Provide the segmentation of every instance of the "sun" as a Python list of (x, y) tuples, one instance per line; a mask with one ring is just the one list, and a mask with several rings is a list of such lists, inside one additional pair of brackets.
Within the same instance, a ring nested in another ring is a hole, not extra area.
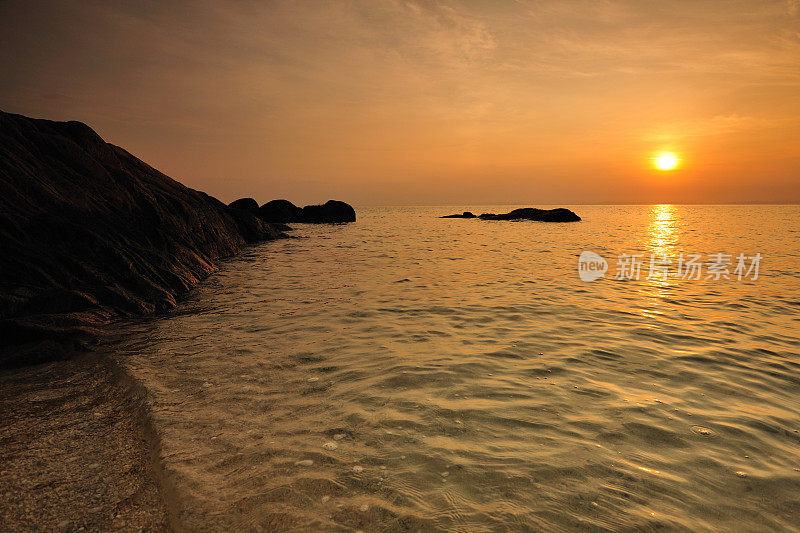
[(671, 170), (676, 168), (680, 160), (674, 153), (670, 152), (663, 152), (654, 158), (654, 163), (656, 168), (660, 170)]

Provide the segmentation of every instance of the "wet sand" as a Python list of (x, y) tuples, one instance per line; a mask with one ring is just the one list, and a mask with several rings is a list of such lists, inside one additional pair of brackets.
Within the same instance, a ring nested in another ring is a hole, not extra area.
[(3, 372), (0, 376), (0, 411), (2, 418), (0, 429), (0, 531), (108, 531), (167, 531), (172, 530), (151, 459), (155, 452), (149, 442), (136, 396), (110, 362), (96, 355), (86, 355), (74, 360)]

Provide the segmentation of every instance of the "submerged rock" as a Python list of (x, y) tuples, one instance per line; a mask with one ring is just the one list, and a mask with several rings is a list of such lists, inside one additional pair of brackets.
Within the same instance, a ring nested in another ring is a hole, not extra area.
[(476, 218), (476, 215), (471, 212), (467, 211), (466, 211), (461, 214), (456, 214), (446, 215), (439, 218)]
[(533, 208), (520, 208), (504, 214), (495, 214), (489, 213), (481, 214), (479, 218), (485, 220), (528, 220), (546, 222), (573, 222), (582, 220), (579, 216), (570, 210), (565, 208), (559, 208), (548, 210)]

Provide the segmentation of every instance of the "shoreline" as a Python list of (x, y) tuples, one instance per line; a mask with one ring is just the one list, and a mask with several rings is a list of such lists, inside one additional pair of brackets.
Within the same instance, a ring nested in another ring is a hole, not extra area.
[(0, 409), (4, 414), (4, 424), (0, 432), (1, 451), (0, 460), (0, 530), (32, 530), (71, 531), (92, 530), (145, 531), (180, 531), (171, 490), (163, 475), (159, 458), (159, 442), (147, 416), (146, 393), (108, 354), (88, 353), (71, 360), (3, 371), (0, 375)]

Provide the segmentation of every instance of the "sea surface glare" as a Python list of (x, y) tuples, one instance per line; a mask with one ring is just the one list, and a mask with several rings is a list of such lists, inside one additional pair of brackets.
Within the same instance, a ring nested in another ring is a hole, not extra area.
[[(514, 206), (411, 208), (362, 208), (357, 223), (345, 225), (295, 225), (294, 238), (255, 246), (229, 261), (167, 317), (131, 322), (115, 352), (123, 365), (147, 390), (169, 495), (185, 527), (192, 530), (470, 531), (672, 530), (767, 531), (800, 529), (800, 208), (796, 206), (568, 206), (584, 218), (577, 223), (508, 222), (436, 218), (453, 212), (504, 212)], [(681, 254), (762, 254), (759, 279), (684, 280), (675, 276), (647, 278), (650, 254)], [(578, 256), (588, 249), (610, 261), (607, 277), (588, 283), (578, 277)], [(613, 280), (618, 254), (644, 253), (641, 280)]]

